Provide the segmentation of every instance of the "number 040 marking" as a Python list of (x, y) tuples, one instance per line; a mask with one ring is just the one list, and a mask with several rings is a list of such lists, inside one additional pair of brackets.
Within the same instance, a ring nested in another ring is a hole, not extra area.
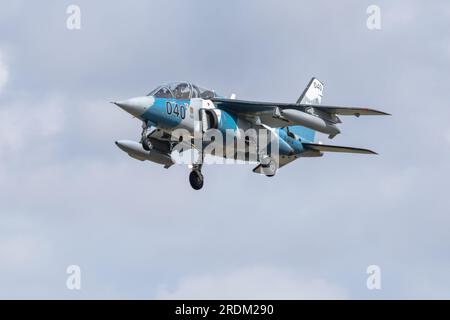
[(174, 103), (167, 101), (166, 104), (166, 111), (168, 115), (172, 115), (173, 114), (182, 119), (185, 119), (186, 115), (186, 109), (188, 106), (187, 104), (179, 105), (178, 103)]

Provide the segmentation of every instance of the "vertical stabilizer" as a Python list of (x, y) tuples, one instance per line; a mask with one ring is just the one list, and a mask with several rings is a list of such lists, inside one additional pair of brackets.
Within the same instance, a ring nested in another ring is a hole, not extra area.
[[(322, 101), (323, 93), (324, 86), (322, 82), (315, 78), (312, 78), (297, 101), (297, 104), (320, 105)], [(299, 137), (303, 140), (306, 140), (310, 142), (313, 142), (315, 138), (315, 131), (309, 128), (301, 126), (289, 126), (288, 130), (293, 133)]]

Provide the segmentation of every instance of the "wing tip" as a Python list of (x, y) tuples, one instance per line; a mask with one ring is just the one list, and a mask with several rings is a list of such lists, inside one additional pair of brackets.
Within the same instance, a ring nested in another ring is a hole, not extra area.
[(392, 116), (392, 114), (382, 111), (374, 110), (375, 111), (379, 113), (379, 115), (388, 116)]
[(368, 149), (359, 148), (349, 147), (350, 148), (356, 150), (354, 151), (358, 151), (360, 152), (356, 152), (354, 153), (366, 154), (375, 155), (379, 155), (378, 153), (372, 150)]
[[(392, 114), (386, 112), (371, 108), (361, 108), (364, 110), (372, 112), (372, 115), (389, 116), (392, 116)], [(368, 115), (370, 115), (369, 113)]]

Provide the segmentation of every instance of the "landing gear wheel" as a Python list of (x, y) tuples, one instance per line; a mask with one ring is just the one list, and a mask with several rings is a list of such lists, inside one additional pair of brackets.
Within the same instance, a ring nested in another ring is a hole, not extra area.
[(142, 141), (142, 146), (144, 150), (149, 151), (152, 149), (152, 145), (149, 139), (150, 138), (143, 138)]
[(191, 186), (194, 190), (198, 190), (202, 189), (204, 183), (204, 179), (202, 173), (198, 170), (192, 170), (189, 176), (189, 179)]
[(270, 158), (266, 158), (261, 164), (262, 168), (262, 172), (268, 177), (272, 177), (276, 174), (278, 167), (277, 163), (274, 159)]

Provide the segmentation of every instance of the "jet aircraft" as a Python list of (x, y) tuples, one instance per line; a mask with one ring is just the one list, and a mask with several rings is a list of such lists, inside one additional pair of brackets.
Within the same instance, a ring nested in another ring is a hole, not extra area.
[[(326, 134), (331, 139), (341, 132), (338, 126), (342, 122), (339, 116), (389, 115), (388, 113), (368, 108), (326, 106), (322, 104), (324, 84), (313, 77), (295, 103), (279, 103), (239, 100), (233, 95), (229, 98), (222, 97), (214, 91), (186, 82), (177, 82), (159, 86), (147, 95), (113, 103), (138, 119), (142, 122), (142, 132), (139, 142), (127, 140), (116, 141), (116, 145), (130, 156), (141, 161), (149, 160), (168, 168), (175, 164), (172, 154), (178, 147), (183, 146), (182, 151), (191, 148), (197, 150), (200, 155), (196, 161), (190, 164), (191, 171), (188, 179), (193, 189), (198, 190), (203, 187), (204, 178), (201, 172), (205, 153), (213, 153), (215, 156), (247, 161), (251, 158), (258, 164), (253, 171), (271, 177), (275, 175), (278, 169), (301, 157), (322, 157), (324, 152), (337, 152), (367, 154), (377, 154), (371, 150), (358, 148), (329, 145), (314, 142), (316, 131)], [(223, 134), (224, 149), (211, 149), (202, 137), (211, 129)], [(271, 139), (261, 139), (260, 135), (264, 130), (270, 134)], [(245, 133), (252, 129), (257, 132), (256, 137)], [(173, 134), (178, 130), (183, 130), (184, 135)], [(232, 147), (231, 153), (224, 150)], [(195, 142), (200, 135), (200, 143)]]

